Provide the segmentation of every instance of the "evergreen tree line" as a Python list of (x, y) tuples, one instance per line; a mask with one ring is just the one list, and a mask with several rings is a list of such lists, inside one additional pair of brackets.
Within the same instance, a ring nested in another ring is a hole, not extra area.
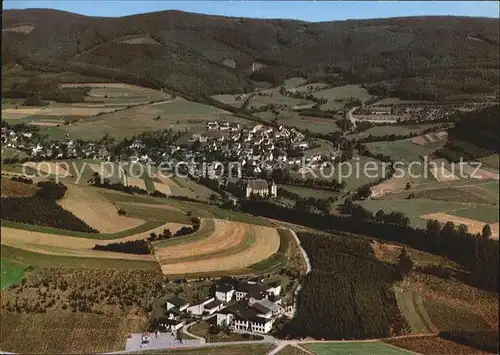
[(241, 210), (248, 213), (299, 224), (321, 230), (346, 232), (369, 236), (387, 241), (401, 243), (423, 251), (445, 256), (454, 261), (468, 268), (472, 271), (469, 282), (486, 289), (498, 291), (499, 281), (499, 250), (497, 241), (471, 234), (462, 228), (456, 229), (453, 223), (447, 223), (443, 228), (438, 221), (429, 221), (426, 229), (414, 228), (403, 223), (389, 223), (371, 218), (367, 218), (356, 216), (343, 216), (320, 214), (277, 205), (267, 201), (257, 200), (242, 200), (241, 205)]
[(128, 241), (124, 242), (114, 243), (103, 245), (96, 244), (93, 248), (95, 250), (115, 252), (123, 253), (136, 254), (150, 254), (152, 249), (150, 243), (145, 240), (136, 240), (134, 241)]

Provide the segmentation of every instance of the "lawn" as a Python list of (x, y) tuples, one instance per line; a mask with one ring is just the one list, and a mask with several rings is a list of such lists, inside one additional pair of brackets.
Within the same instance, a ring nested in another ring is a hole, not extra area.
[(19, 262), (2, 257), (0, 260), (0, 264), (1, 278), (0, 277), (1, 284), (0, 286), (1, 290), (5, 289), (11, 285), (18, 283), (22, 280), (24, 276), (24, 272), (27, 267), (27, 265)]
[(374, 355), (407, 355), (411, 353), (403, 349), (399, 349), (381, 342), (348, 342), (344, 343), (300, 343), (301, 346), (317, 355), (363, 355), (367, 354)]
[(135, 260), (112, 259), (98, 258), (85, 258), (70, 256), (61, 256), (36, 253), (4, 245), (1, 245), (1, 256), (11, 262), (15, 262), (35, 267), (55, 267), (84, 268), (107, 269), (153, 269), (159, 267), (155, 262)]

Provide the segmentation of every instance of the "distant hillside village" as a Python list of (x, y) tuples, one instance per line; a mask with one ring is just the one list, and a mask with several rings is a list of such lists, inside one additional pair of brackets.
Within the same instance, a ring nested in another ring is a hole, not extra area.
[[(99, 142), (89, 142), (67, 138), (57, 142), (47, 142), (35, 134), (29, 131), (29, 127), (3, 126), (1, 133), (2, 146), (12, 148), (24, 152), (27, 156), (24, 160), (69, 159), (97, 159), (105, 161), (137, 163), (172, 167), (182, 162), (187, 166), (189, 175), (197, 177), (204, 176), (216, 181), (218, 187), (237, 197), (244, 198), (256, 197), (265, 198), (277, 196), (277, 187), (274, 182), (253, 178), (264, 172), (271, 172), (276, 168), (286, 168), (299, 169), (303, 163), (309, 164), (311, 168), (319, 168), (323, 162), (336, 160), (341, 152), (339, 147), (319, 148), (316, 142), (294, 128), (264, 126), (259, 124), (251, 128), (243, 128), (238, 124), (221, 121), (213, 121), (207, 123), (205, 132), (186, 134), (169, 131), (143, 133), (135, 138), (112, 144), (105, 137)], [(225, 164), (226, 170), (222, 177), (219, 173), (220, 166), (207, 164), (206, 161), (216, 161)]]
[(213, 318), (212, 325), (223, 329), (227, 328), (231, 330), (246, 331), (258, 333), (268, 333), (272, 330), (274, 322), (280, 317), (292, 314), (292, 306), (284, 307), (280, 295), (282, 291), (281, 285), (276, 282), (267, 283), (260, 279), (239, 280), (228, 277), (224, 277), (215, 282), (213, 294), (208, 298), (196, 304), (191, 304), (187, 301), (177, 296), (173, 296), (167, 299), (163, 306), (163, 314), (154, 318), (155, 330), (176, 333), (190, 320), (195, 319), (199, 320)]

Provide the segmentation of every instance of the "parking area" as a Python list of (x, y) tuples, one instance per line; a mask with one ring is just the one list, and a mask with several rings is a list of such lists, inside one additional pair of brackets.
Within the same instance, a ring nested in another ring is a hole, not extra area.
[(159, 333), (158, 336), (154, 333), (150, 333), (149, 343), (141, 348), (141, 344), (143, 343), (143, 333), (137, 333), (135, 334), (131, 334), (131, 337), (127, 338), (126, 347), (126, 351), (132, 351), (150, 349), (158, 349), (186, 347), (192, 347), (201, 345), (204, 341), (196, 339), (180, 340), (170, 333)]

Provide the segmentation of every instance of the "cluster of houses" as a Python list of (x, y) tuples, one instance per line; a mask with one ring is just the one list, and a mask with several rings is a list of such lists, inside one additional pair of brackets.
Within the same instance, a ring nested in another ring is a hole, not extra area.
[(260, 333), (267, 333), (271, 331), (274, 321), (284, 313), (284, 309), (281, 305), (281, 286), (277, 283), (266, 284), (259, 280), (237, 280), (230, 278), (223, 278), (216, 283), (215, 294), (202, 302), (191, 305), (188, 301), (176, 296), (169, 298), (163, 306), (165, 315), (156, 319), (158, 330), (175, 333), (185, 325), (187, 317), (210, 318), (215, 316), (217, 326), (223, 328), (227, 327), (234, 330), (248, 331)]
[(53, 141), (47, 142), (41, 141), (37, 135), (32, 132), (23, 130), (17, 131), (11, 128), (1, 127), (1, 141), (2, 147), (7, 147), (19, 150), (24, 152), (28, 155), (33, 158), (60, 159), (79, 158), (85, 158), (109, 160), (109, 152), (104, 145), (94, 142), (87, 142), (77, 141), (67, 138), (60, 141)]

